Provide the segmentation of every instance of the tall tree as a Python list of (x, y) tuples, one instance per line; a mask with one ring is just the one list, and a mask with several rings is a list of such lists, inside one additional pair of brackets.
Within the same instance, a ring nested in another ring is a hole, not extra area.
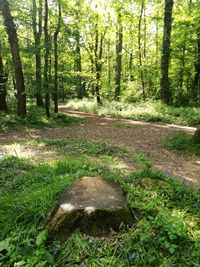
[(45, 44), (45, 56), (44, 73), (44, 80), (45, 98), (45, 104), (46, 116), (49, 117), (50, 117), (50, 102), (49, 85), (48, 75), (49, 67), (49, 53), (50, 47), (49, 49), (50, 44), (49, 42), (48, 25), (48, 16), (49, 12), (48, 7), (48, 0), (45, 0), (45, 9), (44, 22), (44, 26)]
[(11, 49), (12, 56), (14, 68), (16, 82), (17, 96), (17, 115), (20, 116), (26, 116), (26, 97), (25, 90), (24, 77), (23, 73), (21, 60), (19, 51), (19, 47), (17, 33), (16, 27), (12, 16), (10, 11), (10, 7), (8, 1), (6, 0), (0, 0), (0, 10), (2, 13), (4, 20), (4, 22), (10, 45)]
[(119, 100), (119, 98), (121, 90), (121, 81), (122, 63), (122, 55), (123, 37), (123, 33), (122, 16), (121, 11), (118, 11), (117, 18), (117, 32), (116, 49), (116, 60), (115, 77), (115, 99), (118, 100)]
[(193, 79), (192, 90), (193, 100), (196, 101), (197, 101), (198, 97), (200, 94), (200, 26), (197, 30), (197, 36), (196, 53), (195, 70), (194, 81)]
[(197, 144), (200, 144), (200, 125), (195, 132), (195, 134), (193, 136), (193, 142)]
[(6, 87), (7, 77), (8, 79), (7, 75), (4, 70), (3, 61), (1, 54), (1, 49), (0, 52), (0, 110), (3, 111), (7, 111), (8, 109), (6, 99), (7, 92)]
[(173, 1), (174, 0), (165, 0), (165, 5), (164, 20), (164, 24), (163, 41), (162, 46), (161, 65), (161, 79), (160, 84), (161, 88), (160, 95), (163, 102), (168, 104), (170, 102), (171, 94), (170, 90), (169, 77), (168, 73), (169, 71), (170, 51), (171, 36), (172, 22)]
[[(141, 5), (140, 13), (139, 17), (138, 28), (138, 49), (139, 59), (140, 75), (142, 87), (142, 90), (143, 100), (145, 100), (145, 86), (144, 77), (143, 68), (142, 55), (141, 38), (142, 35), (141, 30), (142, 24), (142, 20), (144, 9), (144, 0), (142, 0)], [(144, 48), (144, 54), (146, 58), (146, 42)]]
[(75, 22), (76, 20), (74, 33), (75, 37), (75, 63), (76, 81), (76, 90), (78, 99), (82, 99), (84, 95), (82, 94), (84, 93), (83, 91), (82, 74), (82, 65), (81, 50), (80, 37), (81, 39), (80, 30), (80, 20), (81, 8), (81, 4), (80, 0), (76, 0), (75, 15)]
[(56, 30), (54, 34), (54, 91), (53, 95), (54, 105), (54, 112), (57, 113), (58, 113), (58, 35), (60, 31), (61, 25), (61, 4), (59, 1), (58, 6), (58, 22)]
[(103, 47), (103, 41), (105, 36), (106, 30), (107, 29), (105, 29), (104, 33), (99, 34), (98, 24), (96, 24), (95, 27), (95, 48), (94, 52), (95, 56), (95, 60), (96, 78), (96, 83), (95, 87), (97, 103), (101, 103), (100, 90), (100, 83), (101, 79), (102, 65)]
[(41, 91), (42, 87), (41, 68), (41, 46), (42, 26), (42, 0), (39, 0), (39, 6), (37, 9), (37, 2), (36, 0), (32, 0), (33, 10), (32, 22), (33, 26), (33, 32), (35, 44), (35, 55), (36, 69), (35, 73), (36, 77), (36, 91), (35, 89), (36, 102), (37, 106), (43, 106), (43, 100)]

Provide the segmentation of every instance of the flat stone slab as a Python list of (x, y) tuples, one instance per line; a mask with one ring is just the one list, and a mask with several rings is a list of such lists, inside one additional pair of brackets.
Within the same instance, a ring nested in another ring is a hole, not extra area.
[(120, 226), (124, 224), (125, 226), (133, 224), (133, 218), (128, 206), (121, 187), (116, 183), (102, 179), (101, 177), (83, 177), (82, 179), (74, 182), (69, 189), (67, 189), (61, 194), (60, 199), (49, 215), (46, 222), (46, 226), (48, 230), (49, 238), (53, 239), (57, 238), (65, 241), (70, 234), (77, 229), (84, 233), (95, 236), (104, 235), (111, 231), (111, 229), (118, 231)]

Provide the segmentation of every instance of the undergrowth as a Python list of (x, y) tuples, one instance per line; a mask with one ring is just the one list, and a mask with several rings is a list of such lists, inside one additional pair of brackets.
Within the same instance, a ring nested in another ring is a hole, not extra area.
[[(174, 179), (159, 172), (152, 171), (147, 159), (142, 170), (130, 172), (125, 178), (118, 172), (111, 172), (104, 166), (82, 158), (69, 157), (51, 164), (33, 164), (28, 161), (13, 157), (0, 159), (0, 266), (26, 266), (30, 267), (55, 266), (117, 266), (121, 267), (134, 266), (164, 267), (171, 266), (200, 266), (200, 189), (187, 187)], [(134, 214), (141, 214), (129, 230), (107, 238), (93, 238), (82, 235), (77, 232), (72, 234), (64, 244), (58, 241), (46, 242), (46, 232), (43, 226), (45, 218), (64, 188), (69, 187), (73, 181), (84, 176), (100, 176), (110, 180), (119, 182), (126, 194), (128, 205)], [(139, 154), (138, 158), (145, 162), (144, 156)]]
[(172, 123), (184, 125), (195, 125), (199, 124), (200, 120), (200, 107), (179, 107), (169, 106), (162, 103), (158, 101), (149, 101), (132, 103), (132, 104), (128, 103), (113, 101), (105, 101), (100, 105), (97, 104), (95, 98), (94, 100), (86, 99), (81, 100), (70, 100), (67, 105), (72, 108), (78, 109), (82, 111), (96, 114), (101, 115), (109, 115), (113, 117), (119, 117), (145, 121), (152, 122), (159, 122)]
[[(67, 140), (59, 139), (46, 139), (44, 140), (37, 140), (34, 145), (42, 147), (46, 149), (50, 149), (54, 151), (57, 151), (61, 153), (66, 153), (78, 157), (92, 157), (99, 158), (105, 160), (110, 158), (110, 160), (118, 159), (136, 163), (146, 168), (151, 167), (151, 161), (145, 157), (144, 153), (138, 151), (134, 152), (128, 151), (127, 149), (109, 145), (101, 141), (95, 141), (91, 142), (84, 139), (65, 139)], [(27, 143), (30, 144), (32, 143)]]
[(164, 147), (168, 149), (173, 150), (181, 151), (181, 153), (190, 154), (198, 156), (200, 156), (200, 144), (195, 144), (192, 140), (192, 136), (185, 133), (179, 133), (171, 135), (169, 137), (168, 136), (164, 142)]
[(61, 112), (57, 114), (52, 113), (50, 118), (47, 118), (44, 113), (44, 109), (40, 108), (37, 108), (31, 105), (28, 109), (27, 117), (23, 118), (22, 118), (18, 116), (13, 113), (0, 113), (0, 131), (6, 132), (10, 130), (19, 130), (27, 128), (42, 128), (47, 127), (51, 128), (56, 127), (62, 127), (74, 124), (80, 123), (84, 120), (83, 119), (67, 115), (67, 114)]

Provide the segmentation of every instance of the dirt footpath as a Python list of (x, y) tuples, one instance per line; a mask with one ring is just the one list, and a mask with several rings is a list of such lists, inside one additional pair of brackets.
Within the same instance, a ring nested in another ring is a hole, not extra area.
[[(154, 167), (170, 175), (173, 175), (182, 180), (186, 183), (190, 183), (194, 185), (200, 185), (200, 158), (198, 157), (185, 155), (178, 152), (170, 151), (167, 150), (162, 147), (162, 141), (169, 135), (181, 131), (191, 134), (193, 134), (196, 128), (165, 124), (149, 123), (137, 121), (91, 115), (76, 111), (69, 110), (63, 105), (59, 108), (74, 116), (81, 117), (85, 119), (83, 124), (60, 128), (42, 129), (33, 129), (22, 132), (4, 134), (0, 134), (0, 154), (9, 154), (9, 146), (15, 143), (16, 148), (18, 143), (29, 140), (42, 139), (59, 139), (80, 138), (93, 141), (100, 140), (108, 144), (120, 147), (123, 147), (131, 151), (139, 151), (144, 153), (152, 162)], [(35, 151), (28, 151), (31, 157), (41, 156), (39, 152)], [(119, 127), (118, 122), (126, 123), (130, 126), (127, 127)], [(24, 150), (20, 147), (22, 155)], [(18, 155), (17, 148), (14, 151)]]

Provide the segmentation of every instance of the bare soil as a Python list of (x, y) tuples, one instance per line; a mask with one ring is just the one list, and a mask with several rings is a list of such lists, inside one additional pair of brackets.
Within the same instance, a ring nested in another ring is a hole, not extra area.
[[(163, 140), (169, 135), (182, 131), (191, 134), (195, 132), (196, 128), (192, 127), (187, 127), (175, 125), (151, 123), (122, 119), (118, 119), (109, 117), (99, 116), (88, 114), (82, 112), (70, 110), (63, 105), (59, 107), (64, 111), (74, 116), (81, 117), (85, 119), (83, 124), (59, 128), (33, 129), (20, 132), (11, 132), (7, 134), (0, 133), (0, 155), (11, 154), (33, 158), (45, 159), (48, 161), (62, 157), (62, 155), (48, 151), (40, 151), (36, 149), (24, 147), (19, 144), (24, 141), (42, 139), (62, 139), (81, 138), (90, 141), (95, 141), (100, 140), (108, 144), (125, 148), (131, 151), (138, 151), (142, 152), (152, 161), (154, 168), (161, 170), (167, 174), (172, 175), (184, 182), (196, 186), (200, 186), (200, 158), (195, 156), (187, 155), (178, 152), (166, 150), (162, 145)], [(131, 127), (120, 127), (115, 123), (118, 122), (127, 123)]]

